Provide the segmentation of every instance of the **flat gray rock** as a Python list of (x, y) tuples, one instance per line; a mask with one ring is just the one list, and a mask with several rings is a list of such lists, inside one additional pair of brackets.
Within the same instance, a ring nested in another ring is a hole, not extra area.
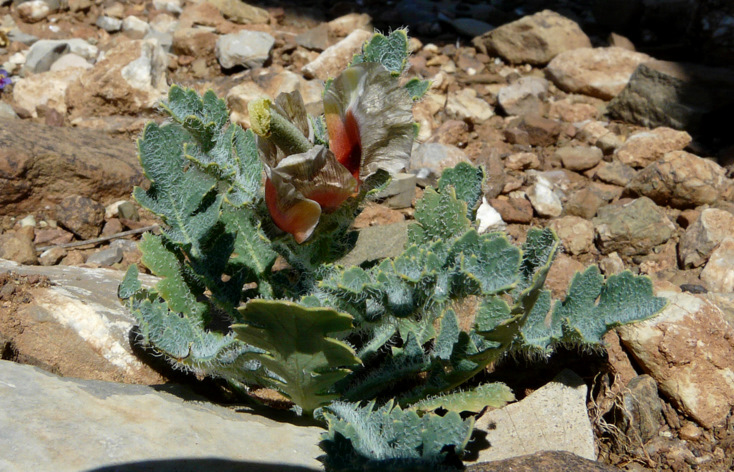
[(7, 472), (48, 471), (64, 472), (95, 471), (154, 471), (158, 472), (211, 471), (297, 471), (320, 470), (320, 463), (315, 459), (323, 452), (317, 447), (322, 429), (312, 426), (299, 426), (274, 420), (246, 411), (236, 411), (156, 390), (151, 387), (64, 378), (60, 378), (36, 368), (0, 360), (0, 470)]

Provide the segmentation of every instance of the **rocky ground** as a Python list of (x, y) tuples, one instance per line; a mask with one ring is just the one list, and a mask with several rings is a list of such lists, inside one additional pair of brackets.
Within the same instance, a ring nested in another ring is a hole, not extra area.
[[(734, 50), (734, 11), (724, 3), (702, 2), (685, 28), (701, 41), (718, 38), (703, 57), (708, 65), (663, 61), (659, 59), (691, 59), (684, 44), (666, 42), (663, 14), (641, 6), (640, 29), (623, 30), (633, 12), (594, 16), (607, 2), (554, 2), (556, 13), (529, 2), (522, 8), (509, 8), (505, 2), (447, 3), (422, 1), (342, 3), (320, 2), (278, 3), (262, 8), (232, 0), (163, 0), (124, 2), (84, 0), (0, 2), (0, 63), (13, 79), (0, 93), (0, 258), (43, 267), (22, 276), (18, 265), (0, 267), (0, 346), (3, 358), (37, 366), (63, 376), (154, 385), (172, 373), (144, 369), (122, 344), (95, 338), (95, 331), (74, 318), (48, 323), (35, 307), (61, 306), (58, 298), (73, 295), (74, 279), (61, 276), (57, 266), (122, 269), (141, 260), (135, 239), (158, 223), (129, 198), (132, 186), (144, 184), (133, 141), (147, 120), (163, 120), (156, 107), (172, 82), (227, 98), (232, 120), (248, 127), (247, 103), (258, 96), (299, 89), (311, 113), (318, 114), (323, 81), (341, 71), (372, 30), (410, 24), (416, 33), (408, 75), (432, 79), (431, 89), (414, 111), (421, 130), (406, 174), (381, 204), (370, 204), (355, 223), (366, 240), (380, 241), (402, 231), (412, 216), (412, 201), (446, 168), (464, 160), (485, 166), (489, 176), (480, 213), (484, 229), (502, 229), (520, 243), (531, 226), (552, 227), (564, 243), (548, 281), (555, 297), (562, 297), (574, 272), (595, 263), (608, 275), (627, 269), (652, 277), (657, 293), (670, 299), (668, 307), (654, 320), (608, 334), (608, 354), (567, 352), (540, 366), (510, 359), (495, 372), (523, 399), (568, 366), (580, 374), (589, 391), (582, 398), (595, 435), (590, 454), (606, 464), (629, 470), (730, 470), (734, 456), (734, 180), (734, 151), (726, 111), (734, 102), (734, 71), (718, 67)], [(691, 2), (669, 2), (669, 13)], [(68, 289), (65, 293), (45, 291), (50, 285)], [(93, 288), (79, 287), (79, 297)]]

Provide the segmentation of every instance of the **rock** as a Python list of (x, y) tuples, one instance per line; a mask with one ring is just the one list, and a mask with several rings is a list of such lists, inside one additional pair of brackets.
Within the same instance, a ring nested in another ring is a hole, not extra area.
[(67, 90), (83, 74), (84, 69), (75, 68), (59, 71), (50, 71), (32, 75), (17, 80), (13, 88), (13, 98), (18, 108), (24, 110), (26, 114), (32, 117), (38, 117), (39, 110), (45, 107), (55, 110), (62, 115), (66, 114), (67, 108), (65, 99)]
[(489, 201), (492, 206), (501, 216), (502, 220), (508, 223), (512, 223), (527, 224), (531, 222), (533, 217), (533, 208), (531, 202), (524, 198), (511, 198), (507, 199), (503, 198), (496, 198)]
[(407, 242), (407, 228), (412, 222), (405, 221), (382, 226), (371, 226), (359, 230), (356, 244), (353, 250), (335, 262), (346, 267), (354, 265), (359, 265), (364, 262), (377, 260), (389, 257), (395, 257), (402, 253), (403, 248)]
[(587, 219), (591, 219), (597, 214), (598, 210), (605, 202), (599, 195), (588, 188), (585, 188), (577, 191), (571, 194), (566, 202), (564, 207), (566, 214), (578, 216)]
[(34, 265), (38, 263), (35, 248), (32, 239), (26, 235), (18, 232), (6, 232), (0, 235), (0, 258), (10, 260), (21, 264)]
[[(135, 355), (130, 344), (130, 331), (137, 322), (122, 305), (117, 297), (117, 288), (125, 272), (106, 269), (94, 269), (65, 266), (43, 267), (21, 266), (8, 261), (0, 260), (0, 273), (14, 273), (25, 276), (47, 277), (50, 284), (27, 288), (29, 302), (22, 305), (0, 327), (16, 348), (20, 362), (33, 364), (60, 375), (88, 379), (116, 381), (139, 384), (159, 384), (165, 380), (161, 375)], [(158, 279), (141, 274), (141, 281), (146, 285), (153, 285)]]
[(496, 410), (490, 411), (476, 420), (475, 428), (486, 433), (486, 441), (490, 442), (490, 447), (479, 451), (478, 461), (495, 461), (542, 451), (566, 451), (591, 460), (596, 458), (594, 438), (586, 408), (586, 400), (587, 388), (582, 379), (570, 370), (563, 370), (553, 381), (532, 393), (521, 401)]
[(139, 40), (144, 38), (150, 30), (150, 25), (146, 22), (137, 17), (131, 15), (123, 19), (122, 24), (122, 31), (129, 39)]
[(137, 159), (135, 145), (127, 140), (116, 139), (100, 132), (46, 126), (19, 120), (0, 120), (0, 214), (14, 214), (33, 211), (40, 208), (57, 204), (65, 196), (76, 193), (100, 201), (129, 196), (133, 186), (142, 184), (144, 178)]
[(216, 55), (221, 66), (225, 69), (230, 69), (236, 66), (243, 66), (247, 68), (253, 68), (262, 66), (269, 58), (270, 52), (276, 40), (269, 34), (264, 32), (243, 30), (236, 33), (228, 34), (220, 36), (216, 43)]
[(211, 54), (215, 50), (218, 36), (214, 33), (204, 28), (179, 28), (173, 33), (172, 52), (179, 55), (187, 55), (197, 57), (205, 57)]
[(621, 430), (625, 432), (626, 436), (636, 444), (644, 444), (657, 435), (664, 422), (662, 410), (662, 404), (658, 395), (658, 389), (655, 381), (650, 375), (641, 375), (630, 380), (622, 394), (622, 402), (615, 410), (616, 423)]
[(53, 247), (46, 250), (40, 254), (38, 258), (40, 265), (45, 266), (50, 266), (57, 265), (67, 254), (66, 249), (59, 247)]
[(176, 14), (181, 14), (183, 10), (181, 0), (153, 0), (153, 6), (156, 10), (169, 12)]
[(633, 74), (624, 90), (609, 103), (608, 110), (612, 117), (627, 122), (652, 128), (662, 126), (686, 130), (691, 133), (709, 136), (725, 133), (727, 112), (734, 103), (734, 71), (697, 65), (659, 61), (655, 60), (640, 64)]
[(438, 179), (441, 175), (444, 169), (455, 166), (460, 162), (470, 162), (464, 151), (455, 146), (437, 143), (422, 143), (412, 152), (408, 166), (408, 170), (416, 175), (419, 184), (428, 185), (435, 185)]
[(644, 131), (638, 132), (629, 137), (625, 143), (615, 152), (614, 156), (621, 163), (637, 168), (645, 167), (661, 158), (669, 152), (682, 150), (691, 143), (692, 138), (687, 132), (674, 130), (670, 128), (660, 127), (649, 131)]
[(86, 59), (76, 54), (72, 53), (68, 53), (60, 57), (53, 63), (50, 69), (51, 72), (66, 70), (75, 68), (88, 69), (94, 67)]
[(563, 208), (560, 198), (554, 192), (554, 186), (549, 180), (542, 176), (537, 176), (536, 182), (528, 188), (527, 195), (534, 209), (539, 216), (546, 217), (555, 217), (561, 215)]
[(122, 20), (109, 16), (104, 15), (100, 15), (96, 20), (95, 25), (109, 33), (114, 33), (120, 31), (122, 28)]
[(605, 206), (598, 210), (598, 216), (592, 220), (597, 236), (597, 243), (600, 250), (603, 254), (615, 252), (625, 256), (629, 256), (648, 253), (654, 247), (666, 242), (675, 233), (675, 227), (662, 210), (653, 201), (645, 196), (627, 203), (619, 203)]
[(357, 229), (361, 229), (372, 226), (381, 226), (399, 223), (405, 221), (405, 216), (402, 212), (388, 208), (386, 206), (376, 203), (368, 203), (360, 214), (355, 219), (352, 224), (352, 228)]
[(557, 121), (545, 118), (538, 115), (531, 114), (523, 116), (518, 126), (519, 129), (527, 134), (528, 138), (527, 144), (534, 146), (548, 146), (555, 143), (561, 130), (561, 126)]
[(499, 229), (505, 226), (505, 224), (499, 212), (492, 207), (486, 199), (486, 197), (482, 197), (482, 202), (479, 206), (476, 213), (476, 219), (479, 223), (477, 230), (480, 234), (492, 229)]
[(626, 191), (634, 195), (645, 195), (660, 205), (667, 205), (677, 208), (694, 208), (701, 205), (714, 203), (725, 190), (729, 183), (726, 177), (726, 170), (711, 160), (704, 159), (684, 151), (676, 151), (665, 154), (663, 158), (651, 164), (639, 172), (627, 185)]
[(689, 441), (696, 441), (700, 439), (704, 432), (699, 427), (692, 423), (688, 423), (681, 427), (679, 431), (679, 435), (682, 440)]
[(307, 79), (316, 78), (320, 80), (326, 80), (337, 76), (351, 61), (354, 55), (360, 51), (363, 43), (372, 37), (372, 33), (362, 29), (358, 29), (353, 31), (345, 38), (325, 50), (314, 60), (303, 67), (302, 72)]
[(359, 29), (367, 31), (371, 33), (373, 29), (371, 24), (372, 20), (368, 14), (364, 13), (349, 13), (349, 14), (336, 18), (328, 22), (329, 29), (332, 34), (339, 37), (344, 37)]
[(544, 288), (551, 291), (552, 297), (556, 299), (562, 299), (566, 296), (570, 284), (574, 276), (579, 272), (583, 272), (586, 267), (582, 263), (566, 254), (562, 253), (557, 255), (548, 273)]
[(375, 194), (373, 198), (379, 200), (383, 200), (382, 203), (389, 208), (396, 209), (408, 208), (412, 206), (413, 199), (415, 198), (415, 190), (417, 182), (415, 174), (398, 173), (393, 175), (390, 182), (386, 188)]
[(505, 472), (509, 471), (516, 472), (559, 471), (590, 472), (619, 472), (619, 469), (585, 458), (580, 457), (573, 453), (560, 451), (543, 451), (531, 454), (486, 463), (468, 464), (465, 470), (469, 472)]
[(110, 470), (144, 466), (159, 470), (209, 470), (232, 471), (243, 468), (316, 471), (322, 468), (316, 459), (322, 452), (318, 447), (322, 429), (314, 426), (297, 426), (287, 421), (270, 419), (259, 411), (246, 408), (235, 410), (213, 405), (183, 387), (173, 386), (164, 389), (90, 380), (63, 379), (35, 368), (1, 360), (0, 371), (3, 381), (0, 385), (0, 421), (4, 426), (0, 432), (0, 452), (5, 470)]
[(710, 256), (708, 261), (701, 274), (701, 278), (706, 284), (709, 290), (717, 292), (728, 293), (734, 292), (734, 237), (730, 236), (723, 240)]
[(236, 0), (206, 0), (206, 2), (217, 7), (224, 17), (235, 23), (246, 24), (266, 24), (269, 20), (269, 15), (267, 11), (261, 8)]
[(558, 88), (571, 93), (580, 93), (606, 100), (610, 100), (622, 91), (627, 84), (631, 76), (639, 64), (652, 59), (645, 54), (614, 47), (607, 48), (581, 48), (569, 50), (560, 53), (545, 67), (545, 72)]
[(599, 263), (599, 267), (603, 274), (607, 276), (613, 275), (621, 272), (625, 270), (625, 266), (622, 260), (616, 252), (612, 252), (602, 259)]
[(104, 207), (97, 202), (91, 199), (77, 195), (71, 195), (62, 199), (56, 210), (56, 215), (59, 225), (74, 233), (83, 240), (97, 237), (101, 230), (102, 224), (104, 221)]
[(606, 183), (623, 187), (627, 185), (635, 176), (638, 173), (631, 167), (616, 161), (611, 162), (601, 162), (599, 166), (596, 170), (595, 177), (599, 180)]
[(74, 39), (56, 40), (41, 40), (34, 42), (28, 51), (23, 69), (27, 73), (39, 73), (48, 71), (53, 63), (59, 58), (65, 54), (70, 53), (76, 54), (89, 61), (95, 60), (99, 52), (97, 47), (80, 38), (72, 38)]
[(476, 90), (469, 88), (463, 88), (455, 92), (450, 93), (446, 105), (446, 112), (448, 116), (456, 119), (469, 121), (475, 124), (483, 123), (494, 115), (494, 110), (485, 100), (478, 96)]
[(628, 50), (629, 51), (636, 51), (636, 49), (633, 42), (625, 36), (613, 32), (608, 35), (607, 42), (610, 47), (616, 47)]
[(602, 161), (603, 154), (600, 148), (588, 146), (566, 146), (556, 150), (555, 154), (555, 158), (561, 161), (565, 168), (575, 171), (583, 171), (594, 167)]
[(121, 42), (108, 50), (106, 56), (91, 69), (84, 72), (80, 79), (67, 89), (67, 106), (72, 109), (72, 118), (124, 114), (134, 114), (154, 108), (168, 91), (168, 85), (166, 80), (167, 54), (155, 40), (137, 40)]
[(10, 104), (4, 102), (0, 102), (0, 120), (4, 120), (17, 119), (19, 118), (17, 114)]
[(505, 159), (504, 165), (507, 170), (512, 170), (516, 171), (528, 169), (538, 169), (541, 165), (539, 158), (534, 152), (521, 152), (509, 155)]
[(734, 356), (734, 330), (725, 320), (722, 311), (711, 303), (691, 294), (670, 292), (661, 292), (657, 294), (668, 299), (668, 304), (664, 310), (650, 320), (622, 326), (616, 328), (624, 345), (631, 352), (642, 368), (656, 380), (661, 391), (683, 412), (708, 429), (723, 422), (734, 404), (734, 369), (730, 361)]
[(588, 252), (593, 248), (594, 230), (593, 224), (588, 220), (575, 216), (566, 216), (554, 220), (550, 223), (549, 227), (553, 229), (560, 239), (563, 246), (569, 254), (576, 255)]
[(497, 55), (509, 62), (517, 64), (545, 65), (561, 52), (572, 49), (592, 47), (589, 39), (576, 23), (550, 10), (540, 12), (501, 26), (473, 40), (474, 44), (481, 52), (492, 55)]
[(499, 90), (497, 97), (498, 102), (507, 115), (523, 115), (531, 113), (541, 114), (544, 101), (548, 92), (548, 81), (539, 77), (528, 76), (523, 77), (504, 87)]
[(22, 21), (28, 23), (35, 23), (44, 19), (53, 11), (49, 4), (42, 0), (31, 0), (21, 3), (17, 7), (17, 12)]
[(330, 46), (329, 34), (330, 30), (328, 23), (322, 23), (317, 26), (306, 31), (296, 36), (294, 39), (297, 44), (307, 49), (318, 51), (322, 51), (326, 49)]
[(734, 215), (726, 211), (713, 208), (703, 209), (696, 221), (688, 227), (680, 239), (678, 252), (681, 265), (684, 268), (698, 267), (704, 264), (714, 250), (726, 237), (734, 234)]
[(549, 118), (569, 123), (577, 123), (592, 120), (596, 120), (600, 114), (600, 110), (598, 106), (579, 99), (576, 97), (582, 97), (588, 101), (591, 97), (576, 95), (569, 96), (555, 101), (551, 101), (548, 113)]
[(121, 261), (123, 257), (123, 250), (119, 247), (115, 247), (97, 251), (88, 256), (86, 260), (87, 264), (103, 267), (108, 267)]
[(40, 229), (35, 231), (35, 237), (34, 242), (37, 246), (50, 245), (56, 245), (68, 243), (73, 239), (73, 233), (67, 231), (61, 228), (54, 228), (52, 229)]

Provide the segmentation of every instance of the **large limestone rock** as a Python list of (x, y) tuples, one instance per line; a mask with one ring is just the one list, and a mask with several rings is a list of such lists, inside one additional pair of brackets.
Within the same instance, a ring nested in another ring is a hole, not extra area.
[(134, 185), (140, 185), (144, 178), (136, 157), (135, 145), (128, 141), (112, 138), (101, 132), (46, 126), (19, 120), (0, 119), (0, 214), (14, 214), (35, 211), (46, 206), (53, 206), (69, 194), (78, 194), (101, 202), (128, 197)]
[(642, 131), (632, 134), (620, 147), (616, 149), (614, 156), (616, 160), (626, 165), (637, 168), (645, 167), (661, 158), (669, 152), (682, 150), (691, 143), (692, 137), (686, 131), (680, 131), (666, 127), (660, 127), (647, 131)]
[(629, 256), (648, 253), (652, 248), (667, 241), (674, 233), (675, 227), (665, 214), (653, 201), (646, 197), (643, 197), (627, 203), (608, 205), (599, 209), (597, 217), (593, 219), (599, 248), (604, 255), (614, 252)]
[(133, 41), (122, 41), (107, 52), (105, 59), (97, 63), (94, 68), (87, 70), (79, 79), (67, 89), (66, 99), (72, 118), (124, 114), (135, 114), (145, 110), (153, 109), (168, 90), (166, 75), (168, 59), (166, 53), (156, 40), (135, 40)]
[(63, 116), (67, 110), (65, 98), (67, 89), (83, 74), (84, 68), (73, 68), (59, 71), (50, 71), (32, 75), (16, 80), (13, 90), (13, 98), (18, 108), (22, 109), (27, 116), (38, 117), (40, 108), (46, 107), (54, 110)]
[(257, 471), (272, 470), (313, 471), (322, 469), (316, 458), (323, 453), (318, 447), (322, 429), (312, 426), (298, 426), (288, 422), (288, 417), (276, 421), (248, 408), (242, 408), (237, 411), (210, 404), (180, 387), (156, 388), (88, 380), (64, 379), (32, 367), (0, 360), (0, 469), (9, 472), (52, 470), (59, 472), (75, 472), (83, 470), (154, 470), (159, 472), (228, 471)]
[(578, 48), (591, 48), (591, 43), (588, 37), (575, 22), (550, 10), (545, 10), (501, 26), (473, 40), (476, 47), (484, 52), (499, 56), (512, 63), (518, 64), (525, 63), (535, 65), (545, 65), (561, 52)]
[(680, 240), (679, 247), (679, 257), (681, 264), (685, 269), (703, 265), (716, 247), (728, 236), (734, 235), (734, 215), (726, 211), (714, 208), (703, 209), (697, 220), (687, 228)]
[(568, 50), (560, 53), (549, 63), (545, 70), (550, 79), (561, 89), (568, 92), (588, 95), (606, 100), (610, 100), (624, 89), (637, 66), (641, 63), (652, 59), (645, 54), (616, 47), (607, 48), (581, 48)]
[(724, 421), (734, 405), (734, 368), (731, 362), (734, 357), (734, 329), (727, 323), (721, 310), (710, 302), (690, 294), (670, 292), (662, 292), (657, 295), (668, 298), (668, 305), (661, 313), (649, 320), (619, 327), (618, 332), (622, 343), (631, 352), (642, 368), (656, 380), (661, 391), (684, 412), (707, 429)]

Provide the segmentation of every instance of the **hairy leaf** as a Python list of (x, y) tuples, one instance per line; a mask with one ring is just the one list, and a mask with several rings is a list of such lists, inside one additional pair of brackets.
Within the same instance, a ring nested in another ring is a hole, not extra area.
[(423, 80), (416, 78), (411, 78), (404, 86), (410, 94), (412, 99), (416, 101), (420, 100), (426, 93), (429, 89), (431, 85), (431, 81), (427, 80)]
[(475, 167), (470, 164), (465, 162), (461, 162), (454, 167), (445, 170), (438, 182), (439, 189), (442, 194), (449, 185), (454, 187), (457, 198), (467, 203), (467, 216), (471, 221), (475, 221), (475, 214), (483, 195), (482, 187), (484, 179), (484, 170), (480, 167)]
[(425, 412), (443, 409), (459, 413), (464, 412), (479, 412), (486, 407), (497, 408), (503, 407), (508, 403), (515, 400), (515, 397), (508, 385), (498, 382), (493, 383), (483, 384), (468, 390), (459, 391), (428, 398), (411, 405), (410, 409)]
[(400, 75), (405, 70), (410, 52), (406, 29), (397, 29), (387, 36), (377, 33), (368, 41), (363, 45), (361, 53), (354, 56), (351, 65), (362, 63), (376, 62), (381, 64), (390, 72), (396, 76)]

